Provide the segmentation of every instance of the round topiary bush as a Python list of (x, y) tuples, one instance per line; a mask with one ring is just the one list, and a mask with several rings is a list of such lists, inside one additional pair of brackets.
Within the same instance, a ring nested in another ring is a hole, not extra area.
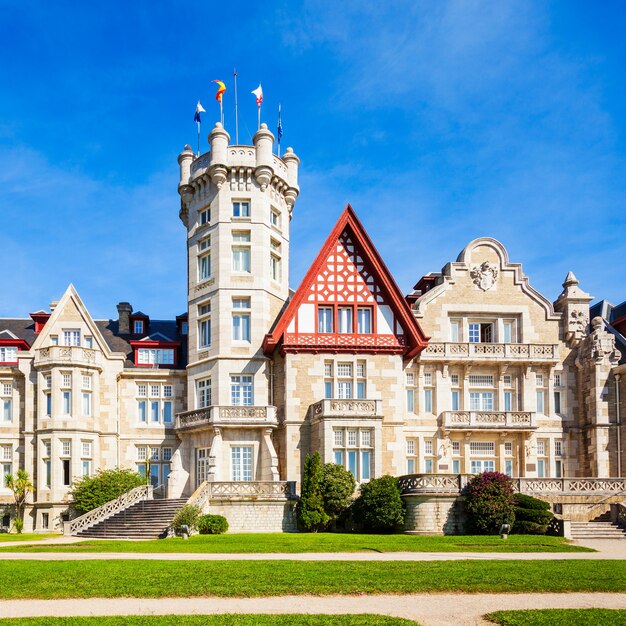
[(503, 523), (512, 525), (515, 520), (514, 506), (515, 508), (513, 481), (507, 476), (498, 472), (484, 472), (473, 477), (464, 490), (465, 500), (465, 508), (469, 517), (470, 523), (474, 531), (479, 534), (498, 534)]
[(514, 505), (515, 521), (512, 528), (512, 533), (521, 534), (546, 534), (549, 525), (554, 517), (550, 509), (550, 504), (537, 498), (522, 494), (515, 494), (514, 499)]
[(360, 494), (353, 506), (353, 520), (367, 530), (382, 532), (391, 532), (404, 523), (405, 517), (405, 510), (397, 480), (395, 477), (387, 475), (361, 485)]
[(196, 528), (200, 534), (221, 534), (226, 533), (229, 527), (227, 519), (220, 515), (205, 514), (199, 517), (196, 521)]
[(320, 487), (325, 512), (328, 516), (331, 524), (334, 524), (339, 516), (351, 505), (356, 483), (353, 475), (343, 467), (337, 464), (332, 463), (328, 463), (323, 466)]

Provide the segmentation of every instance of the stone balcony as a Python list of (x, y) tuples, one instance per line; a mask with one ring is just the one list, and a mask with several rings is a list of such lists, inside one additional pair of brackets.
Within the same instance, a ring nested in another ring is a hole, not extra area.
[(343, 417), (366, 418), (382, 418), (382, 404), (381, 400), (350, 399), (324, 399), (311, 405), (311, 418)]
[(277, 426), (276, 410), (275, 406), (212, 406), (204, 408), (180, 413), (176, 415), (175, 429), (182, 431), (200, 430), (210, 426), (231, 427), (273, 427)]
[(35, 351), (34, 367), (48, 367), (56, 365), (67, 366), (75, 365), (82, 367), (94, 367), (102, 370), (102, 354), (96, 350), (79, 346), (49, 346)]
[(430, 342), (419, 357), (423, 361), (437, 361), (462, 362), (470, 360), (474, 361), (493, 362), (512, 361), (516, 362), (543, 363), (555, 362), (559, 360), (557, 344), (497, 343), (468, 343), (446, 342)]
[(445, 411), (439, 416), (440, 426), (447, 430), (492, 430), (531, 431), (537, 428), (536, 412), (518, 411)]

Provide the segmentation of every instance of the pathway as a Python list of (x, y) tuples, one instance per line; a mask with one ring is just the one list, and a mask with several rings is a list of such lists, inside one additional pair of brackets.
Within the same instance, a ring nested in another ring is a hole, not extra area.
[(558, 594), (547, 593), (543, 594), (429, 594), (358, 596), (287, 596), (267, 598), (178, 598), (144, 599), (124, 598), (52, 600), (25, 600), (3, 601), (0, 605), (0, 617), (84, 616), (251, 613), (280, 614), (286, 613), (337, 614), (371, 613), (408, 618), (416, 621), (423, 626), (467, 626), (491, 623), (482, 619), (483, 615), (493, 611), (506, 609), (577, 608), (591, 608), (595, 607), (626, 609), (626, 595), (613, 593), (580, 593)]

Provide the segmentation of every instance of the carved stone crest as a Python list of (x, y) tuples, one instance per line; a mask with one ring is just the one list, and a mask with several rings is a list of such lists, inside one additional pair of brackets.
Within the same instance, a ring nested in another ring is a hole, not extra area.
[(472, 267), (470, 271), (470, 275), (476, 285), (484, 291), (488, 290), (493, 286), (498, 275), (498, 269), (496, 265), (485, 260), (482, 264)]

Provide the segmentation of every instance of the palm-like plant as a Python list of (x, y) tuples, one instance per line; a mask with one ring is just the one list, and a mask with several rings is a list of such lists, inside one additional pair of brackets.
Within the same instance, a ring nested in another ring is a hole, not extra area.
[(16, 507), (16, 520), (15, 527), (18, 534), (21, 534), (23, 526), (23, 514), (28, 494), (32, 492), (34, 488), (29, 476), (25, 470), (18, 470), (16, 474), (6, 474), (5, 479), (6, 487), (12, 490)]

